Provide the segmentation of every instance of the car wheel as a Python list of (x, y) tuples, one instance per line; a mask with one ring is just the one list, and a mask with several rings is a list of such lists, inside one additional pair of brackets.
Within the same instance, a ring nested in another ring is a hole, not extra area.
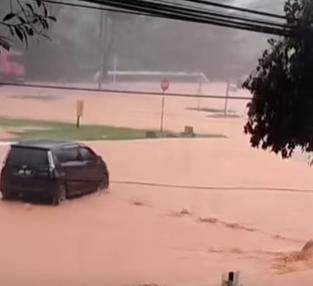
[(109, 187), (109, 181), (108, 176), (105, 176), (105, 177), (101, 182), (98, 187), (98, 190), (101, 191), (106, 191)]
[(67, 196), (66, 187), (62, 184), (60, 184), (57, 191), (55, 193), (52, 199), (52, 205), (57, 206), (64, 202), (66, 200)]
[(8, 201), (9, 200), (14, 200), (16, 197), (16, 195), (8, 190), (4, 190), (6, 191), (2, 191), (2, 200)]

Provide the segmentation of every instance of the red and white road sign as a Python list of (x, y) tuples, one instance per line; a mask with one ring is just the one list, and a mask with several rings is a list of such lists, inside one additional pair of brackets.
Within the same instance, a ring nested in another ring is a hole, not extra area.
[(163, 92), (165, 92), (169, 89), (170, 85), (170, 81), (167, 79), (163, 79), (161, 82), (161, 88)]

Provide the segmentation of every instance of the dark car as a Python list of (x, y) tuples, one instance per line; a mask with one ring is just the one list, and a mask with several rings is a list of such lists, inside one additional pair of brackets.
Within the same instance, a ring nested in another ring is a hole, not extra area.
[(63, 201), (68, 197), (98, 190), (106, 190), (109, 186), (109, 173), (105, 162), (90, 148), (81, 144), (71, 142), (42, 140), (24, 141), (12, 145), (1, 172), (0, 187), (3, 200), (13, 199), (23, 195), (37, 195), (50, 199), (53, 204), (57, 205)]

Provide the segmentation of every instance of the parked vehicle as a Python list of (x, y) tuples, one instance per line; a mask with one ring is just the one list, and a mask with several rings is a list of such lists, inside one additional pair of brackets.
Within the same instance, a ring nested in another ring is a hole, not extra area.
[(0, 180), (0, 190), (4, 200), (14, 199), (21, 195), (33, 194), (50, 199), (54, 205), (58, 205), (68, 197), (98, 190), (106, 190), (109, 186), (109, 173), (106, 164), (101, 157), (96, 154), (92, 149), (87, 146), (77, 143), (60, 141), (40, 140), (34, 141), (23, 141), (12, 145), (2, 168)]
[(6, 52), (8, 51), (3, 50), (0, 54), (0, 80), (8, 81), (12, 81), (23, 82), (25, 77), (25, 69), (24, 58), (24, 54), (20, 52), (14, 51)]

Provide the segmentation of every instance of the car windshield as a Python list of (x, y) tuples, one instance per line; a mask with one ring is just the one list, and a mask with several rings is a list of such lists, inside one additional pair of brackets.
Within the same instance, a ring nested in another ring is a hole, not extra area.
[(31, 148), (27, 148), (13, 147), (8, 156), (7, 163), (8, 164), (14, 166), (19, 166), (24, 165), (36, 167), (37, 166), (44, 166), (48, 164), (48, 162), (47, 151), (39, 149)]

